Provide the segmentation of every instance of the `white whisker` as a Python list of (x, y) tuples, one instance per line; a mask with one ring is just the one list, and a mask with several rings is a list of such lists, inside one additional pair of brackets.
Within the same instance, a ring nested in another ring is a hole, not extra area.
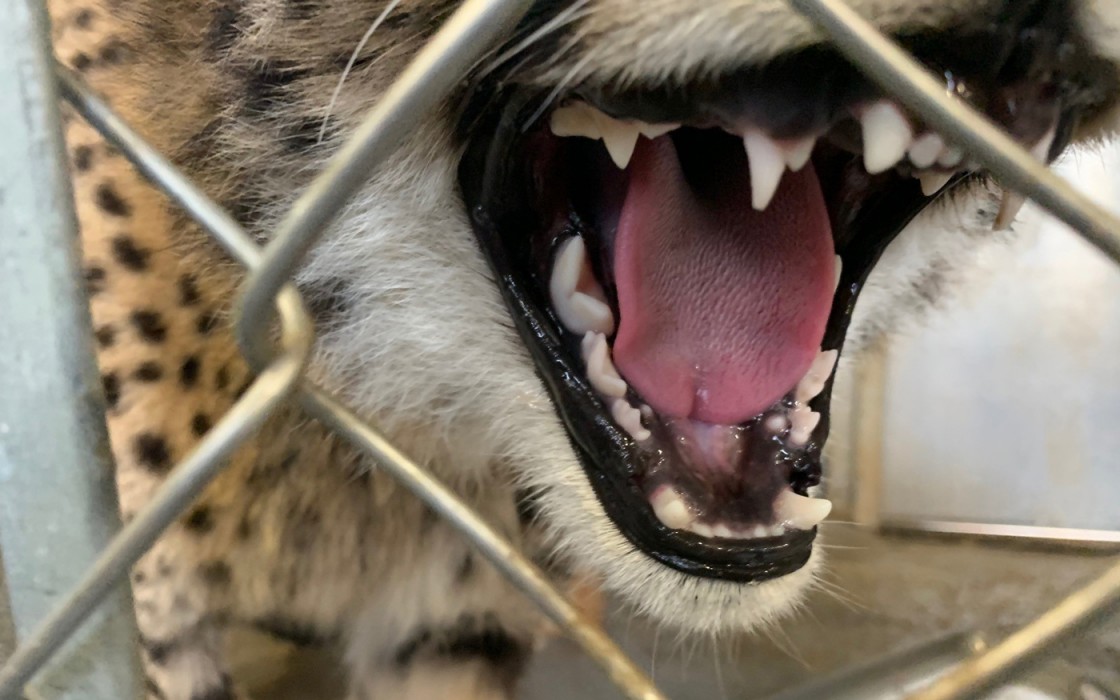
[(579, 0), (554, 17), (517, 44), (500, 55), (486, 68), (478, 74), (480, 78), (487, 76), (504, 63), (525, 50), (548, 34), (584, 17), (589, 13), (579, 11), (586, 6), (589, 0)]

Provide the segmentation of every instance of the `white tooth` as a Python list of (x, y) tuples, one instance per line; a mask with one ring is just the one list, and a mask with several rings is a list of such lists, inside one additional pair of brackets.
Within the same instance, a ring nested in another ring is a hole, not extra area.
[(598, 140), (602, 136), (596, 115), (600, 113), (587, 103), (577, 102), (557, 109), (550, 116), (550, 127), (553, 134), (562, 137), (579, 136)]
[(627, 384), (622, 379), (615, 368), (611, 359), (609, 346), (604, 334), (588, 332), (581, 343), (582, 354), (587, 370), (587, 376), (592, 386), (604, 397), (621, 398), (625, 396), (627, 389)]
[(843, 264), (842, 259), (840, 255), (836, 255), (835, 258), (834, 287), (834, 295), (838, 287), (841, 279)]
[(809, 160), (815, 147), (817, 139), (814, 135), (793, 141), (785, 141), (781, 143), (781, 148), (784, 154), (785, 163), (791, 171), (796, 172), (800, 171)]
[(626, 169), (634, 152), (640, 134), (638, 124), (617, 120), (600, 112), (597, 117), (604, 144), (613, 162), (621, 169)]
[(927, 133), (916, 139), (908, 152), (909, 159), (916, 168), (927, 168), (933, 165), (945, 147), (944, 140), (936, 133)]
[(655, 514), (660, 521), (668, 527), (675, 529), (686, 529), (692, 521), (693, 517), (680, 494), (670, 487), (665, 486), (659, 489), (650, 500)]
[(819, 395), (823, 389), (836, 364), (838, 357), (838, 350), (820, 351), (814, 360), (806, 374), (799, 383), (795, 391), (795, 400), (799, 402), (804, 403)]
[(697, 534), (703, 537), (710, 538), (714, 537), (714, 530), (709, 526), (699, 522), (694, 522), (689, 525), (688, 529)]
[(614, 399), (611, 405), (612, 416), (616, 423), (630, 434), (636, 440), (641, 442), (651, 438), (651, 432), (642, 426), (640, 412), (623, 399)]
[(821, 414), (810, 410), (804, 406), (800, 406), (789, 414), (791, 426), (788, 440), (793, 444), (799, 446), (804, 445), (808, 442), (813, 430), (817, 427), (821, 419)]
[(826, 518), (832, 509), (832, 503), (826, 499), (809, 498), (796, 494), (791, 490), (785, 490), (778, 497), (774, 506), (776, 518), (779, 524), (801, 530), (808, 530), (816, 526)]
[(735, 533), (725, 524), (721, 523), (712, 527), (712, 531), (715, 537), (730, 539), (735, 539)]
[(897, 106), (889, 102), (881, 101), (865, 109), (861, 117), (865, 170), (871, 174), (881, 173), (891, 168), (905, 156), (913, 138), (912, 128), (906, 118)]
[(585, 243), (581, 237), (574, 236), (561, 244), (553, 264), (550, 280), (550, 294), (552, 302), (556, 304), (558, 298), (567, 298), (575, 291), (587, 261)]
[(938, 157), (937, 164), (944, 168), (956, 168), (963, 161), (963, 153), (959, 148), (953, 147), (946, 147)]
[(604, 302), (587, 294), (577, 291), (567, 301), (567, 310), (572, 320), (571, 331), (578, 333), (582, 333), (590, 331), (601, 333), (605, 335), (613, 333), (614, 329), (614, 317), (608, 305)]
[(918, 175), (922, 191), (925, 196), (932, 196), (940, 191), (953, 177), (955, 173), (926, 172)]
[(1056, 136), (1056, 127), (1052, 127), (1035, 145), (1031, 150), (1032, 155), (1043, 164), (1047, 164), (1049, 159), (1049, 154)]
[(638, 127), (640, 134), (650, 140), (653, 140), (673, 131), (680, 128), (680, 124), (649, 124), (642, 122), (638, 122)]
[(785, 170), (786, 164), (785, 156), (778, 144), (760, 131), (752, 130), (745, 134), (744, 143), (747, 154), (751, 181), (753, 208), (759, 211), (765, 210), (774, 196)]
[(1004, 191), (999, 210), (993, 224), (993, 230), (1000, 231), (1009, 229), (1022, 208), (1025, 204), (1026, 198), (1020, 194), (1010, 189), (1005, 189)]
[(759, 525), (755, 526), (751, 532), (751, 537), (756, 538), (765, 538), (770, 536), (770, 528), (764, 525)]

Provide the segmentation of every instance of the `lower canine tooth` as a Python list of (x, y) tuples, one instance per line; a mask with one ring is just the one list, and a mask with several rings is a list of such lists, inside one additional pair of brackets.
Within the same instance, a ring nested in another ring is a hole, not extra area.
[(1005, 190), (1002, 198), (1000, 207), (993, 225), (993, 230), (1000, 231), (1009, 229), (1017, 216), (1026, 202), (1026, 198), (1020, 194), (1011, 190)]
[(550, 299), (557, 315), (565, 328), (581, 335), (591, 331), (608, 335), (613, 332), (615, 321), (609, 306), (604, 302), (605, 296), (594, 280), (587, 259), (585, 243), (581, 237), (575, 236), (561, 244), (553, 265), (549, 282)]
[(586, 366), (588, 379), (593, 387), (604, 397), (621, 398), (625, 396), (628, 386), (618, 373), (611, 360), (610, 350), (604, 334), (588, 332), (581, 343), (582, 355)]
[(774, 506), (776, 518), (779, 524), (802, 530), (808, 530), (816, 526), (826, 518), (832, 509), (832, 503), (826, 499), (807, 498), (787, 489), (778, 496)]
[(954, 173), (923, 173), (918, 176), (921, 186), (922, 191), (925, 196), (932, 196), (940, 191), (953, 177)]
[(655, 514), (660, 521), (668, 527), (675, 529), (683, 529), (688, 527), (693, 518), (682, 498), (673, 488), (665, 486), (658, 490), (650, 500)]

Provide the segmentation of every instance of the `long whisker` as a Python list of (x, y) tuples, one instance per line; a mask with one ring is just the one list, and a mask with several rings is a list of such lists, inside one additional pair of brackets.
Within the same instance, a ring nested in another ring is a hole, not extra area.
[(521, 41), (494, 59), (492, 63), (478, 74), (480, 78), (485, 77), (503, 64), (528, 48), (548, 34), (586, 16), (589, 12), (580, 12), (587, 4), (589, 0), (578, 0), (537, 29)]
[(329, 120), (346, 80), (360, 55), (376, 30), (396, 7), (400, 4), (401, 0), (391, 0), (388, 4), (367, 30), (352, 53), (332, 94), (318, 134), (317, 144), (321, 144), (325, 137)]

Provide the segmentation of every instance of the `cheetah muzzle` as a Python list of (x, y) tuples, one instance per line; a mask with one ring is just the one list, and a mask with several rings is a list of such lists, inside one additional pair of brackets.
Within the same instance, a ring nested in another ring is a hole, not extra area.
[[(756, 583), (803, 568), (830, 502), (809, 495), (822, 478), (821, 453), (828, 434), (832, 377), (857, 298), (886, 245), (929, 203), (986, 176), (962, 153), (888, 99), (834, 50), (817, 45), (708, 77), (647, 82), (593, 80), (554, 88), (493, 79), (478, 86), (463, 125), (469, 141), (459, 176), (475, 232), (604, 510), (627, 540), (651, 558), (689, 575)], [(900, 36), (901, 42), (958, 93), (1047, 161), (1063, 150), (1080, 118), (1098, 109), (1112, 86), (1057, 3), (1007, 3), (1002, 21)]]

